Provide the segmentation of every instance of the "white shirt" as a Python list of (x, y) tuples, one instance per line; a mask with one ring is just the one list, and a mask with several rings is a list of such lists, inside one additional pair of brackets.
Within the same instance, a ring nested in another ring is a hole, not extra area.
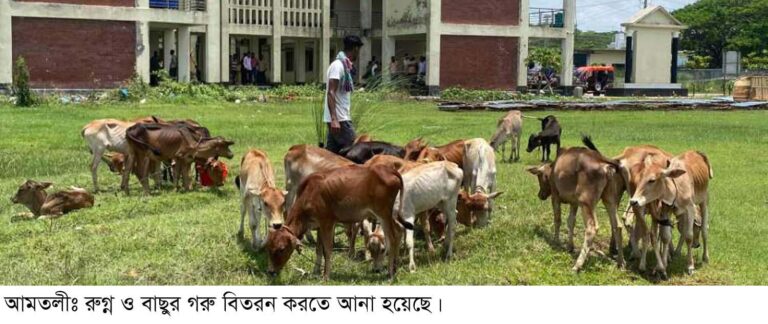
[(336, 101), (336, 115), (339, 122), (351, 120), (350, 110), (351, 92), (347, 92), (342, 89), (342, 79), (344, 72), (344, 66), (340, 60), (335, 60), (329, 66), (326, 78), (326, 91), (324, 101), (324, 106), (323, 119), (325, 123), (331, 123), (331, 117), (328, 105), (328, 87), (330, 84), (329, 80), (334, 79), (339, 80), (339, 89), (337, 89), (335, 97)]
[(419, 62), (418, 65), (418, 73), (421, 74), (426, 74), (426, 62)]
[(251, 60), (249, 56), (245, 56), (243, 59), (243, 64), (245, 69), (250, 71), (251, 70), (252, 70)]

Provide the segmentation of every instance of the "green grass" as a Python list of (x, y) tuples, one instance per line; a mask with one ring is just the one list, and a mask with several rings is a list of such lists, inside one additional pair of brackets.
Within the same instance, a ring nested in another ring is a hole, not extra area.
[[(311, 270), (315, 251), (309, 246), (302, 257), (295, 254), (277, 281), (267, 280), (265, 255), (248, 250), (248, 241), (235, 238), (239, 220), (238, 194), (230, 181), (220, 192), (205, 190), (182, 194), (167, 189), (150, 197), (140, 197), (138, 183), (132, 179), (133, 196), (127, 197), (117, 191), (120, 180), (104, 167), (100, 169), (101, 189), (93, 208), (75, 212), (55, 221), (51, 232), (47, 221), (23, 220), (15, 215), (27, 210), (21, 205), (11, 205), (9, 198), (26, 178), (53, 181), (55, 190), (73, 185), (90, 188), (89, 154), (79, 132), (82, 125), (95, 118), (130, 118), (152, 114), (165, 118), (192, 118), (209, 127), (213, 134), (235, 139), (235, 159), (228, 161), (232, 175), (237, 173), (239, 157), (250, 146), (268, 151), (276, 170), (279, 185), (283, 185), (282, 156), (292, 144), (316, 142), (312, 116), (303, 103), (154, 105), (60, 106), (21, 109), (0, 105), (0, 213), (0, 285), (199, 285), (324, 284), (317, 276), (301, 276), (293, 267)], [(672, 152), (694, 149), (705, 151), (712, 161), (715, 177), (711, 183), (711, 261), (706, 266), (698, 263), (695, 275), (687, 276), (680, 258), (671, 263), (670, 280), (659, 284), (767, 284), (768, 248), (768, 222), (765, 218), (768, 195), (766, 176), (768, 169), (766, 111), (706, 112), (555, 112), (564, 128), (563, 145), (578, 145), (580, 132), (590, 133), (601, 151), (613, 156), (629, 145), (652, 143)], [(426, 253), (422, 240), (417, 239), (417, 273), (407, 272), (407, 259), (403, 253), (396, 285), (638, 285), (658, 283), (654, 279), (637, 272), (635, 262), (625, 271), (618, 270), (612, 260), (593, 255), (579, 275), (569, 271), (576, 257), (548, 243), (552, 235), (552, 205), (536, 199), (537, 185), (534, 177), (523, 170), (528, 165), (537, 164), (538, 155), (523, 152), (520, 164), (498, 163), (498, 189), (506, 192), (498, 199), (491, 228), (471, 231), (459, 225), (453, 261), (447, 263)], [(400, 144), (423, 134), (435, 145), (457, 138), (490, 137), (501, 112), (438, 112), (432, 103), (396, 102), (370, 102), (376, 116), (366, 120), (375, 138)], [(329, 285), (388, 284), (385, 275), (372, 273), (366, 262), (350, 260), (342, 249), (348, 242), (338, 235)], [(598, 244), (606, 250), (610, 228), (604, 208), (599, 210)], [(525, 119), (525, 135), (535, 130), (537, 124)], [(580, 216), (577, 225), (577, 247), (583, 235)], [(529, 113), (540, 117), (548, 112)]]

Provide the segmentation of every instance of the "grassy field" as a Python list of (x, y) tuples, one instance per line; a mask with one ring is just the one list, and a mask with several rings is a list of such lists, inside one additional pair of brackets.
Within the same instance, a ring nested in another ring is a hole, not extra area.
[[(284, 182), (282, 156), (292, 144), (316, 142), (312, 117), (305, 103), (241, 104), (158, 104), (102, 106), (64, 106), (23, 109), (0, 105), (0, 213), (0, 285), (203, 285), (324, 284), (317, 276), (303, 276), (292, 267), (311, 270), (314, 251), (310, 247), (301, 257), (295, 254), (284, 272), (275, 282), (266, 278), (266, 256), (249, 250), (248, 240), (235, 237), (239, 219), (238, 194), (231, 182), (219, 192), (204, 190), (183, 194), (167, 189), (150, 197), (141, 197), (138, 183), (132, 179), (133, 197), (118, 193), (119, 179), (104, 167), (99, 171), (103, 192), (96, 195), (96, 207), (59, 218), (51, 231), (47, 221), (26, 220), (16, 215), (27, 210), (22, 205), (11, 205), (9, 198), (26, 178), (53, 181), (57, 190), (72, 185), (91, 188), (88, 151), (79, 130), (88, 121), (98, 118), (130, 118), (152, 114), (165, 118), (192, 118), (209, 127), (212, 133), (236, 140), (234, 160), (228, 162), (234, 175), (241, 155), (249, 146), (267, 150), (275, 167), (279, 186)], [(706, 152), (712, 161), (715, 177), (711, 183), (711, 262), (705, 265), (698, 264), (694, 276), (686, 276), (681, 258), (672, 263), (669, 280), (658, 284), (692, 285), (767, 284), (768, 260), (768, 222), (764, 219), (768, 204), (768, 155), (764, 151), (768, 144), (768, 111), (705, 112), (555, 112), (564, 128), (563, 145), (578, 145), (580, 132), (590, 133), (601, 151), (613, 156), (626, 146), (649, 142), (675, 153), (691, 148)], [(497, 201), (492, 227), (471, 231), (459, 225), (453, 261), (448, 263), (427, 254), (422, 241), (417, 239), (417, 273), (408, 273), (406, 256), (402, 254), (397, 285), (641, 285), (658, 283), (638, 270), (634, 261), (626, 271), (618, 270), (612, 260), (593, 255), (580, 274), (570, 272), (575, 256), (549, 243), (552, 236), (552, 205), (536, 199), (537, 185), (534, 177), (523, 170), (526, 166), (537, 164), (538, 155), (523, 153), (519, 164), (498, 163), (498, 189), (505, 192)], [(371, 110), (362, 126), (378, 139), (399, 143), (423, 135), (436, 145), (457, 138), (490, 137), (501, 112), (438, 112), (432, 104), (407, 102), (367, 103)], [(349, 259), (342, 250), (347, 239), (337, 239), (329, 285), (389, 284), (384, 274), (371, 273), (369, 263)], [(604, 208), (599, 210), (598, 244), (606, 251), (610, 228)], [(580, 216), (577, 222), (577, 247), (583, 235)], [(526, 120), (525, 134), (532, 132), (537, 125)], [(549, 112), (529, 113), (540, 116)]]

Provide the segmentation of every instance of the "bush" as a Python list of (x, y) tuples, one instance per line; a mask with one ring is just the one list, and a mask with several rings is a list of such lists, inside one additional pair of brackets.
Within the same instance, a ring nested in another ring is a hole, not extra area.
[(23, 57), (19, 57), (15, 65), (14, 70), (12, 91), (16, 97), (16, 105), (20, 107), (26, 107), (33, 106), (36, 102), (36, 98), (30, 89), (29, 84), (29, 72), (28, 67)]
[(441, 99), (454, 101), (475, 102), (479, 102), (503, 100), (528, 100), (533, 99), (531, 95), (515, 93), (514, 92), (497, 90), (475, 90), (456, 87), (452, 87), (441, 91)]

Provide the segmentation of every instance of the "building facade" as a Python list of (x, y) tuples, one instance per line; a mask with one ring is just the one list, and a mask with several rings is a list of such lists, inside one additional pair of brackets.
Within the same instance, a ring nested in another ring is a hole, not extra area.
[[(261, 61), (270, 84), (323, 82), (326, 68), (341, 46), (341, 38), (351, 34), (360, 36), (365, 44), (357, 63), (358, 69), (363, 72), (373, 57), (381, 63), (380, 69), (386, 76), (391, 56), (401, 60), (404, 55), (427, 58), (425, 83), (433, 93), (450, 86), (513, 90), (526, 85), (528, 42), (531, 38), (561, 39), (563, 67), (569, 76), (573, 66), (574, 0), (563, 0), (563, 9), (530, 8), (528, 0), (23, 0), (0, 0), (0, 85), (12, 83), (13, 61), (21, 55), (27, 60), (33, 86), (39, 88), (76, 89), (114, 88), (135, 73), (149, 81), (152, 56), (156, 53), (163, 62), (176, 61), (177, 78), (181, 81), (196, 80), (213, 83), (238, 83), (242, 76), (234, 68), (244, 53), (254, 53)], [(561, 85), (571, 86), (571, 77), (565, 77)]]

